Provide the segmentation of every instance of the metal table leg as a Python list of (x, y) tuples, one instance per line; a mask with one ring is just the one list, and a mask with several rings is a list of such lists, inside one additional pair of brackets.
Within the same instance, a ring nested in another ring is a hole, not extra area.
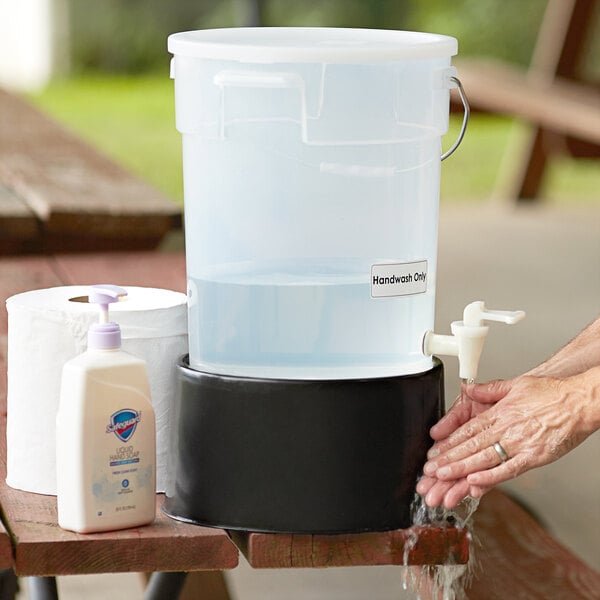
[(12, 569), (2, 569), (0, 572), (0, 600), (14, 600), (15, 597), (18, 590), (18, 585), (17, 578)]
[(187, 576), (187, 572), (154, 572), (150, 578), (144, 594), (144, 600), (163, 600), (167, 598), (171, 600), (176, 600), (179, 596), (184, 585)]
[(56, 579), (55, 577), (27, 577), (30, 600), (58, 600), (58, 595)]

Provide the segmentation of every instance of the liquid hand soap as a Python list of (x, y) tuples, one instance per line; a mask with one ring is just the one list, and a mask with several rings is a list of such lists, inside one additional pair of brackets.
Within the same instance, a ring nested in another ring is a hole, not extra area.
[(100, 323), (92, 325), (88, 333), (88, 347), (85, 352), (65, 364), (62, 373), (60, 399), (56, 425), (58, 522), (62, 528), (82, 533), (106, 531), (151, 524), (155, 517), (156, 444), (154, 411), (151, 402), (145, 362), (121, 349), (121, 332), (118, 324), (108, 320), (108, 305), (126, 295), (126, 291), (115, 285), (92, 286), (89, 301), (101, 305)]

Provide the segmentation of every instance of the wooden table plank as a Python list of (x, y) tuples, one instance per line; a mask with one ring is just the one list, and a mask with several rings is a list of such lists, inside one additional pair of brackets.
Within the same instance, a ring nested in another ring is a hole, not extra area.
[(18, 576), (35, 576), (123, 572), (213, 570), (231, 569), (238, 565), (238, 552), (224, 531), (196, 526), (177, 522), (165, 516), (159, 509), (163, 495), (157, 495), (157, 518), (151, 526), (98, 534), (78, 534), (62, 530), (57, 526), (56, 498), (13, 490), (3, 483), (0, 487), (0, 498), (15, 546), (14, 570)]
[(0, 90), (0, 182), (11, 187), (24, 200), (40, 221), (42, 228), (42, 247), (44, 251), (93, 251), (121, 249), (150, 249), (155, 247), (167, 232), (181, 226), (181, 210), (174, 202), (111, 160), (15, 95)]
[(127, 286), (133, 286), (154, 287), (186, 292), (186, 276), (185, 257), (183, 252), (164, 253), (131, 252), (125, 253), (81, 255), (74, 254), (64, 255), (57, 255), (54, 259), (54, 265), (67, 285), (90, 285), (101, 282), (107, 283), (112, 282), (118, 285)]
[(40, 250), (40, 225), (37, 218), (23, 200), (11, 189), (0, 183), (0, 254), (30, 253)]
[[(4, 366), (6, 353), (6, 313), (3, 309), (0, 313), (0, 360), (3, 372), (0, 381), (0, 494), (4, 521), (11, 536), (14, 548), (15, 570), (18, 575), (54, 575), (133, 571), (179, 571), (234, 568), (238, 562), (238, 552), (224, 531), (185, 524), (172, 520), (158, 511), (155, 523), (147, 527), (97, 534), (77, 534), (60, 529), (57, 523), (56, 498), (15, 490), (6, 485), (6, 391)], [(4, 300), (9, 296), (23, 291), (68, 283), (55, 260), (46, 256), (0, 260), (0, 299)], [(123, 257), (116, 256), (110, 262), (112, 273), (118, 276)], [(0, 531), (0, 562), (2, 559), (2, 539)], [(143, 254), (150, 263), (153, 254)], [(157, 495), (157, 507), (162, 501), (162, 495)]]
[(315, 535), (247, 533), (231, 532), (232, 539), (244, 554), (253, 568), (318, 568), (348, 566), (387, 565), (408, 565), (465, 564), (469, 557), (469, 536), (467, 531), (454, 528), (415, 527), (399, 530), (355, 534)]
[(61, 530), (57, 524), (55, 497), (37, 495), (8, 488), (4, 484), (0, 490), (0, 502), (3, 506), (15, 545), (14, 569), (18, 576), (38, 576), (118, 572), (218, 570), (235, 568), (238, 563), (238, 552), (224, 531), (176, 522), (162, 514), (158, 508), (162, 502), (162, 495), (157, 495), (157, 519), (151, 526), (99, 534), (77, 534)]
[(459, 74), (470, 102), (477, 108), (496, 113), (516, 115), (548, 130), (572, 136), (596, 144), (600, 144), (600, 93), (591, 88), (587, 88), (564, 79), (555, 79), (551, 81), (539, 81), (528, 77), (527, 73), (497, 61), (485, 60), (465, 60), (458, 63)]
[(10, 537), (4, 526), (2, 522), (0, 522), (0, 569), (12, 568), (14, 565), (13, 549)]
[[(600, 156), (600, 112), (597, 108), (600, 104), (597, 81), (586, 77), (585, 63), (588, 57), (591, 42), (598, 25), (597, 15), (599, 2), (595, 0), (548, 0), (538, 32), (533, 54), (527, 71), (503, 62), (475, 59), (455, 61), (472, 109), (508, 114), (527, 120), (531, 127), (520, 149), (510, 146), (507, 150), (516, 169), (508, 196), (521, 201), (535, 201), (543, 185), (549, 161), (553, 154), (564, 154), (565, 148), (575, 156)], [(461, 111), (461, 107), (456, 96), (452, 103)]]
[(472, 582), (467, 591), (469, 600), (504, 600), (508, 598), (525, 598), (532, 600), (565, 599), (600, 600), (600, 574), (589, 567), (553, 538), (532, 516), (505, 494), (498, 490), (494, 490), (483, 498), (475, 515), (474, 526), (475, 571)]

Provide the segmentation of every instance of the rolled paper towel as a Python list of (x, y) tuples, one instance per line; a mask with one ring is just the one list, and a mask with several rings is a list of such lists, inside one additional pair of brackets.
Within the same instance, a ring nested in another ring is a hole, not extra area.
[[(68, 286), (30, 291), (10, 297), (7, 301), (8, 321), (7, 456), (7, 484), (17, 489), (44, 494), (56, 494), (55, 435), (55, 422), (59, 399), (62, 368), (65, 362), (86, 350), (88, 327), (99, 319), (98, 307), (87, 303), (88, 286)], [(169, 410), (175, 390), (177, 357), (187, 352), (187, 297), (182, 293), (155, 288), (126, 287), (128, 298), (111, 306), (111, 319), (119, 323), (122, 331), (122, 349), (146, 360), (153, 406), (156, 416), (157, 446), (157, 491), (164, 491), (166, 477), (169, 418)]]

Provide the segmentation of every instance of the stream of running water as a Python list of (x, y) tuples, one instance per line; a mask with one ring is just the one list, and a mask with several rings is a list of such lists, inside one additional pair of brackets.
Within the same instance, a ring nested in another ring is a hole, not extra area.
[[(413, 594), (416, 600), (466, 600), (465, 587), (468, 582), (474, 566), (474, 559), (473, 544), (471, 543), (468, 563), (459, 565), (450, 563), (442, 565), (408, 566), (409, 552), (417, 545), (419, 532), (412, 530), (404, 546), (404, 563), (402, 569), (402, 585), (403, 589)], [(440, 507), (428, 507), (421, 496), (416, 495), (411, 508), (413, 526), (423, 526), (467, 528), (469, 539), (472, 543), (471, 519), (479, 504), (479, 500), (468, 497), (452, 510), (447, 510)]]

